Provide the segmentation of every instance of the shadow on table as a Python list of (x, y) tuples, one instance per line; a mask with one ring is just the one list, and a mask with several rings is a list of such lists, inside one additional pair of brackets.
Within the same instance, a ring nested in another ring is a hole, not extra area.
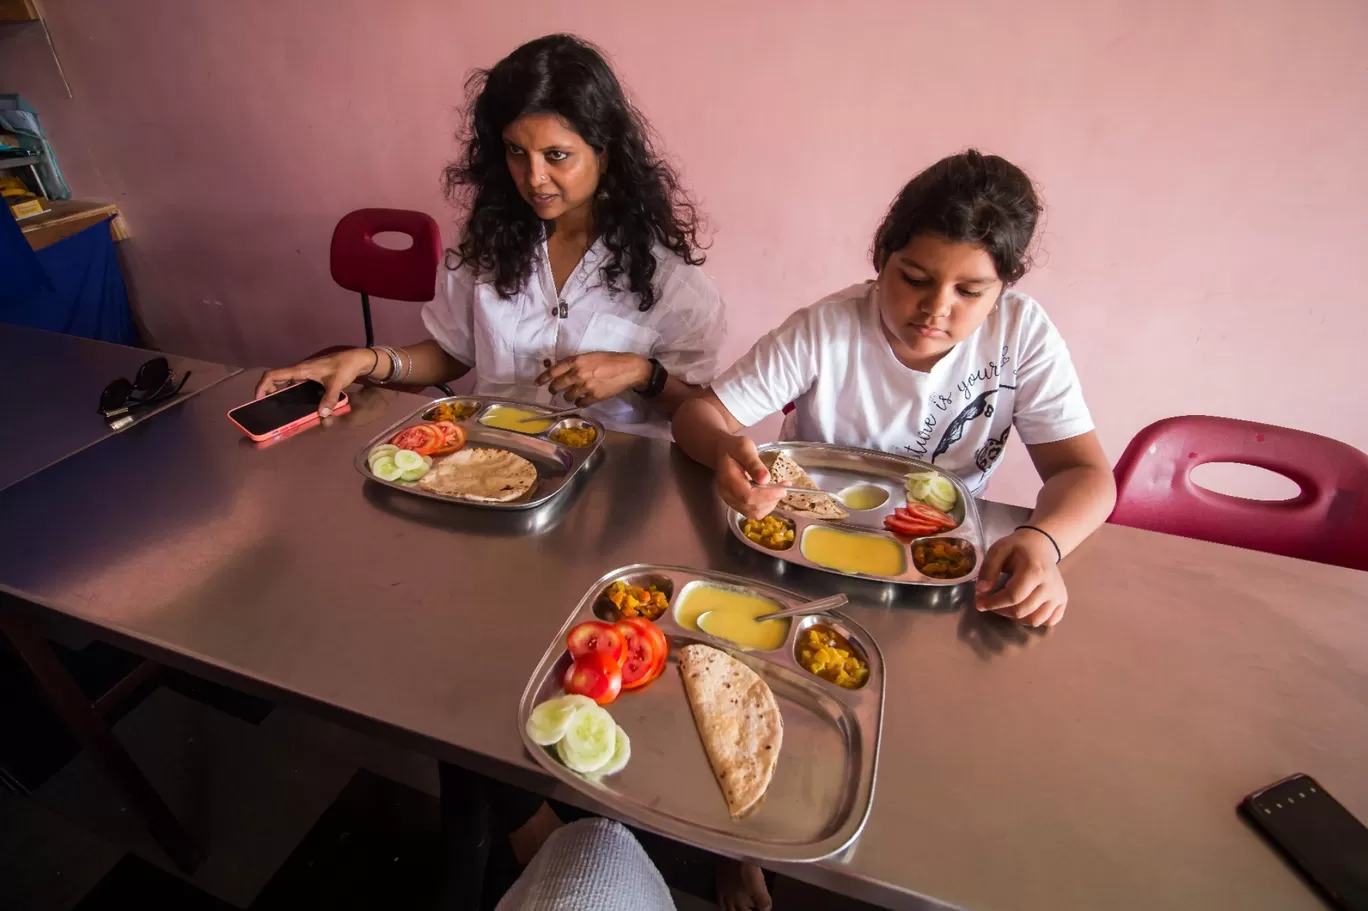
[(592, 479), (603, 459), (601, 451), (596, 453), (558, 494), (542, 506), (521, 510), (498, 510), (471, 504), (439, 501), (409, 494), (370, 480), (364, 481), (363, 495), (370, 504), (394, 516), (432, 528), (470, 534), (501, 536), (518, 536), (543, 533), (557, 527), (573, 508), (584, 488)]
[(972, 589), (970, 589), (970, 604), (964, 608), (957, 630), (957, 638), (970, 647), (978, 658), (986, 660), (1006, 654), (1011, 650), (1026, 647), (1049, 633), (1048, 629), (1028, 627), (1009, 618), (989, 612), (980, 612), (972, 606)]

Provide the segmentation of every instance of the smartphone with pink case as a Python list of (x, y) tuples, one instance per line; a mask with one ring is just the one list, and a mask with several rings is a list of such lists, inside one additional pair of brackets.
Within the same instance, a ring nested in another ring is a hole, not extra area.
[[(318, 408), (325, 391), (324, 386), (316, 381), (308, 380), (280, 390), (262, 398), (237, 407), (227, 413), (227, 418), (252, 440), (262, 442), (303, 428), (320, 420)], [(344, 392), (337, 406), (332, 409), (333, 416), (343, 414), (350, 410), (349, 400)]]

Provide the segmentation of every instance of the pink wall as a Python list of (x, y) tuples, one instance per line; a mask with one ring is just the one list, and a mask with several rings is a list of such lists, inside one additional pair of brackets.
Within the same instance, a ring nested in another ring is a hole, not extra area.
[[(138, 304), (159, 346), (240, 364), (278, 363), (360, 334), (355, 302), (327, 277), (326, 248), (333, 221), (363, 204), (423, 208), (452, 223), (437, 188), (466, 74), (536, 34), (570, 29), (604, 45), (711, 217), (715, 241), (708, 267), (731, 304), (730, 356), (793, 309), (869, 274), (864, 249), (885, 205), (907, 176), (939, 156), (972, 144), (1013, 158), (1041, 183), (1049, 209), (1041, 267), (1025, 280), (1069, 339), (1108, 453), (1115, 459), (1135, 429), (1162, 415), (1191, 411), (1236, 415), (1319, 431), (1368, 450), (1368, 418), (1360, 363), (1368, 313), (1361, 272), (1368, 229), (1368, 6), (1360, 0), (1197, 0), (1166, 2), (979, 0), (973, 3), (700, 0), (691, 4), (529, 1), (518, 3), (121, 0), (48, 0), (51, 27), (76, 98), (67, 100), (38, 28), (0, 30), (0, 87), (24, 93), (42, 112), (77, 195), (117, 200), (136, 234), (127, 249)], [(1020, 501), (1034, 490), (1032, 470), (1020, 452), (1001, 470), (993, 495)], [(379, 335), (397, 343), (420, 336), (416, 307), (381, 306)]]

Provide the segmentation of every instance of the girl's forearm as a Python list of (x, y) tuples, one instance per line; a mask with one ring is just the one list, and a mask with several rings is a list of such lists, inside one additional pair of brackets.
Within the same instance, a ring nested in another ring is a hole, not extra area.
[(1111, 472), (1103, 467), (1092, 465), (1076, 465), (1062, 470), (1047, 479), (1038, 495), (1035, 507), (1027, 523), (1046, 531), (1055, 541), (1063, 555), (1069, 554), (1106, 520), (1115, 505), (1115, 484)]

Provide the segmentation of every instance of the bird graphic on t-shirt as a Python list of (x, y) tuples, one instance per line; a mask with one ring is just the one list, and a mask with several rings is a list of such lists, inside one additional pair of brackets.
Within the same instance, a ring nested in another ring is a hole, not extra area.
[(993, 410), (988, 398), (1002, 389), (1015, 389), (1015, 386), (1001, 385), (997, 388), (980, 393), (965, 409), (950, 422), (930, 459), (933, 464), (936, 458), (947, 451), (956, 442), (962, 438), (965, 426), (968, 422), (980, 416), (992, 417)]

